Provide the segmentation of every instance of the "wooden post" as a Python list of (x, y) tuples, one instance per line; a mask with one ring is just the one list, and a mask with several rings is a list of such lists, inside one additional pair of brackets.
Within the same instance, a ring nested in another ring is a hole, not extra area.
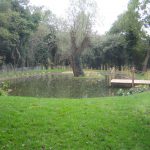
[(135, 75), (134, 77), (135, 71), (135, 67), (132, 67), (132, 71), (131, 69), (132, 73), (132, 87), (134, 87), (134, 81)]
[(109, 86), (111, 86), (111, 67), (110, 70), (110, 74), (108, 75), (109, 77)]
[(101, 70), (103, 70), (103, 67), (101, 63)]
[(109, 83), (109, 86), (111, 86), (111, 80), (115, 78), (115, 67), (114, 67), (110, 68)]

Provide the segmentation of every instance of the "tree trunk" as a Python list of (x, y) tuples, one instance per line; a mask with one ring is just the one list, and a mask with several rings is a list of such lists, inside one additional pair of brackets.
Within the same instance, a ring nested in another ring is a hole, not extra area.
[(89, 37), (87, 36), (86, 35), (79, 46), (77, 46), (76, 41), (76, 33), (73, 31), (70, 32), (71, 42), (71, 52), (72, 50), (71, 55), (71, 61), (70, 59), (72, 69), (75, 77), (84, 76), (84, 73), (81, 66), (80, 59), (82, 53), (84, 49), (88, 46), (89, 42)]
[(150, 56), (150, 47), (147, 51), (147, 53), (145, 59), (143, 63), (143, 72), (146, 72), (147, 71), (147, 67)]
[(80, 60), (80, 56), (76, 54), (74, 55), (72, 55), (71, 58), (71, 65), (73, 72), (73, 73), (75, 77), (84, 76), (84, 73), (81, 66)]

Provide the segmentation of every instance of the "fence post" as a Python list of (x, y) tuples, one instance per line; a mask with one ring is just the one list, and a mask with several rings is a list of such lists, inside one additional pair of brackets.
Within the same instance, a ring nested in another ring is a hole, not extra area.
[(132, 71), (131, 69), (132, 73), (132, 87), (134, 87), (135, 74), (135, 67), (132, 67)]
[(111, 86), (111, 80), (115, 78), (115, 67), (111, 67), (113, 68), (110, 68), (109, 81), (109, 86)]

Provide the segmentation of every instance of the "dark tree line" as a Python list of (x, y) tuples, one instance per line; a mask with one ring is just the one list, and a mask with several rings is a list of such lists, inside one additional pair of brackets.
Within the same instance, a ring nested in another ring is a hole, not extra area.
[(145, 72), (150, 65), (149, 57), (150, 59), (150, 0), (130, 0), (128, 6), (128, 10), (119, 16), (110, 29), (106, 34), (101, 36), (93, 32), (92, 27), (95, 21), (96, 7), (96, 2), (89, 0), (72, 0), (71, 5), (69, 9), (68, 20), (65, 20), (61, 18), (57, 18), (50, 10), (46, 10), (41, 7), (39, 8), (30, 6), (28, 0), (0, 0), (0, 67), (5, 64), (11, 64), (14, 68), (19, 67), (25, 67), (44, 66), (47, 70), (49, 67), (53, 68), (58, 65), (70, 65), (75, 76), (85, 75), (84, 74), (82, 67), (99, 68), (102, 66), (115, 66), (121, 69), (121, 66), (133, 66)]
[(115, 21), (113, 25), (109, 31), (103, 36), (101, 36), (97, 37), (97, 40), (93, 42), (93, 48), (88, 51), (82, 56), (83, 58), (83, 64), (85, 63), (90, 67), (94, 68), (98, 68), (102, 65), (117, 66), (120, 70), (122, 65), (123, 66), (127, 66), (129, 67), (134, 66), (138, 69), (141, 70), (146, 71), (149, 66), (150, 68), (150, 59), (149, 61), (150, 53), (150, 39), (150, 4), (149, 6), (150, 2), (149, 0), (143, 0), (142, 2), (138, 0), (130, 0), (129, 4), (128, 5), (128, 10), (119, 16), (117, 21)]
[(27, 1), (11, 0), (0, 0), (0, 54), (1, 56), (4, 60), (6, 64), (10, 63), (15, 67), (25, 66), (26, 64), (26, 59), (27, 55), (26, 55), (28, 47), (28, 41), (31, 34), (31, 33), (35, 31), (38, 25), (39, 19), (39, 17), (36, 12), (31, 13), (31, 12), (27, 4)]

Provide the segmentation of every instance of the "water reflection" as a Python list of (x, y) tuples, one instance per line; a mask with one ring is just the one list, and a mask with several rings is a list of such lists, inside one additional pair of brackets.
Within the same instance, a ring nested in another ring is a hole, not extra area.
[(10, 95), (21, 96), (43, 97), (66, 98), (80, 98), (97, 97), (110, 96), (114, 95), (114, 94), (116, 90), (108, 87), (107, 79), (103, 80), (97, 79), (91, 79), (79, 78), (75, 78), (71, 75), (58, 75), (52, 74), (54, 75), (50, 75), (34, 77), (23, 79), (19, 79), (11, 82), (11, 89), (13, 90), (10, 94)]

